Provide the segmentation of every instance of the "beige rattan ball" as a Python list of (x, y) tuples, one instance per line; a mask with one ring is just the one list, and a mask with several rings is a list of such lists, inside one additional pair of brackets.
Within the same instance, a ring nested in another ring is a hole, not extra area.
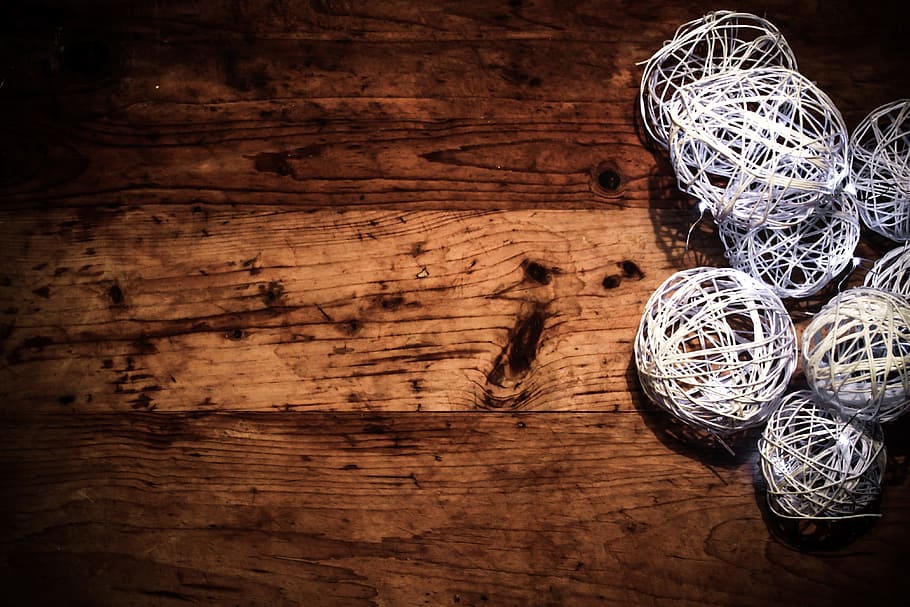
[(863, 422), (843, 417), (834, 407), (817, 401), (811, 391), (799, 391), (786, 396), (781, 405), (769, 418), (758, 443), (761, 473), (767, 486), (767, 497), (770, 509), (779, 516), (806, 519), (836, 519), (869, 515), (865, 510), (879, 498), (886, 464), (886, 453), (881, 426), (876, 422)]
[(857, 287), (840, 293), (821, 309), (804, 330), (802, 341), (802, 366), (809, 385), (819, 399), (838, 406), (845, 416), (886, 422), (895, 419), (910, 407), (910, 302), (900, 296), (871, 287)]

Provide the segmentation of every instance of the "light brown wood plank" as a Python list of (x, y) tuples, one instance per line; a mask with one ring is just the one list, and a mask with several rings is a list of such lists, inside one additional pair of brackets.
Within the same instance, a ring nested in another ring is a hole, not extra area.
[(702, 259), (720, 246), (713, 234), (697, 232), (699, 254), (682, 255), (686, 215), (617, 208), (592, 211), (453, 212), (316, 211), (187, 205), (106, 209), (59, 209), (38, 215), (5, 213), (2, 224), (8, 253), (3, 257), (0, 395), (12, 407), (72, 407), (86, 411), (147, 409), (170, 410), (206, 409), (259, 410), (298, 408), (344, 410), (629, 409), (638, 387), (630, 366), (632, 342), (646, 297), (676, 266)]
[[(881, 519), (852, 544), (824, 554), (800, 554), (770, 534), (753, 487), (754, 446), (744, 445), (737, 459), (665, 441), (653, 418), (630, 412), (574, 415), (328, 414), (135, 414), (5, 417), (0, 462), (4, 475), (2, 557), (17, 587), (27, 587), (48, 602), (61, 599), (106, 604), (166, 605), (202, 601), (307, 605), (593, 604), (602, 603), (766, 605), (770, 597), (782, 604), (827, 605), (851, 599), (877, 602), (909, 588), (899, 568), (908, 551), (907, 479), (898, 472), (886, 486)], [(898, 441), (891, 456), (905, 457), (907, 444)], [(882, 550), (895, 560), (879, 560)]]

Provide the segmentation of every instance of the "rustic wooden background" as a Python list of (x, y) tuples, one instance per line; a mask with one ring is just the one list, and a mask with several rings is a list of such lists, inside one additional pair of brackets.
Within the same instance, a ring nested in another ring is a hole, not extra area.
[[(833, 97), (851, 128), (875, 106), (910, 93), (908, 9), (865, 1), (706, 3), (486, 0), (478, 2), (31, 1), (2, 11), (0, 44), (0, 556), (1, 602), (20, 605), (627, 605), (829, 605), (851, 599), (892, 604), (910, 591), (909, 423), (888, 426), (889, 472), (878, 519), (864, 524), (797, 527), (769, 516), (756, 478), (754, 434), (735, 443), (736, 455), (693, 440), (642, 398), (631, 361), (631, 344), (644, 301), (677, 268), (724, 263), (711, 222), (700, 223), (687, 253), (683, 238), (694, 216), (665, 159), (643, 140), (635, 111), (642, 62), (684, 22), (720, 7), (764, 14), (784, 31), (804, 73)], [(861, 253), (872, 260), (890, 245), (867, 235)], [(816, 302), (792, 306), (798, 321)]]

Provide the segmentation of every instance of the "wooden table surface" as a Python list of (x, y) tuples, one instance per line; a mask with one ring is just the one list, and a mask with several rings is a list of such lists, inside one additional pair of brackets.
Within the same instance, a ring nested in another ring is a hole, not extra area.
[[(898, 604), (910, 590), (910, 423), (887, 426), (889, 464), (878, 520), (848, 525), (793, 526), (769, 515), (756, 474), (755, 433), (734, 443), (735, 455), (687, 436), (642, 396), (631, 359), (632, 342), (645, 299), (671, 272), (696, 265), (725, 265), (714, 226), (702, 221), (685, 251), (685, 234), (695, 217), (665, 158), (645, 141), (636, 111), (641, 65), (682, 23), (721, 6), (705, 3), (492, 0), (474, 2), (240, 1), (127, 2), (58, 0), (5, 8), (0, 39), (0, 567), (4, 599), (19, 605), (765, 605)], [(909, 95), (907, 8), (840, 2), (741, 2), (735, 8), (763, 14), (783, 30), (804, 73), (833, 98), (851, 129), (876, 105)], [(866, 235), (860, 253), (873, 260), (892, 244)], [(792, 306), (798, 322), (818, 301)]]

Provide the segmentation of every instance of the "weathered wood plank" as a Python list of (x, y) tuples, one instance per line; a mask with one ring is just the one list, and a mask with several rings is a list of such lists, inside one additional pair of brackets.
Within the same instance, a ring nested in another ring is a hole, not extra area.
[[(27, 589), (42, 602), (161, 605), (208, 601), (291, 605), (544, 604), (767, 605), (771, 599), (780, 604), (827, 605), (848, 600), (883, 601), (910, 589), (898, 566), (908, 555), (907, 475), (895, 474), (886, 487), (882, 518), (852, 545), (817, 555), (798, 553), (769, 534), (753, 488), (754, 446), (732, 459), (663, 442), (637, 413), (484, 415), (418, 414), (377, 415), (295, 413), (195, 415), (134, 412), (109, 415), (64, 414), (5, 419), (0, 461), (4, 475), (2, 557), (15, 589)], [(897, 444), (892, 456), (906, 457), (906, 441)]]
[[(646, 297), (676, 266), (695, 261), (681, 253), (688, 214), (615, 208), (593, 211), (452, 212), (318, 211), (188, 205), (52, 210), (39, 214), (3, 214), (4, 254), (0, 279), (2, 334), (0, 341), (0, 395), (10, 407), (62, 407), (90, 411), (154, 408), (159, 410), (296, 408), (406, 410), (541, 409), (546, 410), (629, 409), (638, 387), (630, 367), (632, 341)], [(698, 252), (717, 254), (718, 239), (699, 233)]]
[[(179, 16), (165, 15), (152, 3), (101, 14), (92, 29), (70, 24), (86, 18), (84, 12), (48, 9), (24, 15), (12, 29), (13, 64), (4, 80), (2, 146), (12, 150), (0, 201), (7, 208), (40, 204), (111, 205), (127, 195), (137, 200), (183, 203), (189, 200), (318, 206), (364, 204), (457, 208), (523, 207), (559, 204), (590, 207), (604, 201), (591, 179), (605, 162), (620, 174), (624, 201), (646, 205), (647, 180), (655, 171), (655, 159), (645, 150), (635, 128), (635, 100), (640, 72), (636, 62), (647, 58), (682, 23), (710, 7), (647, 7), (609, 16), (610, 6), (583, 3), (566, 8), (484, 5), (465, 9), (452, 5), (431, 8), (395, 5), (366, 9), (331, 2), (320, 9), (278, 12), (255, 4), (227, 7), (188, 4)], [(882, 60), (905, 49), (894, 44), (902, 19), (856, 2), (835, 8), (781, 4), (753, 9), (770, 15), (793, 40), (804, 71), (833, 97), (852, 125), (876, 105), (904, 95), (910, 80), (900, 61)]]

